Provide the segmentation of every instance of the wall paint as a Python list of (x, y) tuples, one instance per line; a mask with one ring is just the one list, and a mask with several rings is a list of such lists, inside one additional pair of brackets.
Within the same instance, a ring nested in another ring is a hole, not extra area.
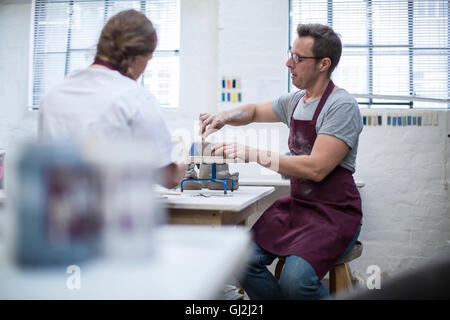
[(33, 113), (27, 113), (28, 83), (29, 35), (30, 31), (31, 1), (21, 1), (14, 3), (8, 1), (6, 2), (0, 2), (0, 39), (2, 39), (0, 48), (0, 149), (6, 149), (13, 136), (28, 135), (33, 135), (35, 131), (36, 126), (34, 126)]

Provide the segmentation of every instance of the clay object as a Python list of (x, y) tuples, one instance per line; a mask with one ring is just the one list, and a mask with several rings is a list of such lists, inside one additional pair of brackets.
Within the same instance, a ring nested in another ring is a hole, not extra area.
[[(222, 164), (216, 163), (216, 179), (231, 178), (233, 181), (233, 190), (237, 190), (239, 187), (238, 178), (240, 177), (238, 172), (230, 174), (228, 164)], [(211, 169), (212, 165), (203, 163), (200, 166), (199, 177), (207, 179), (211, 178)], [(211, 190), (223, 190), (224, 186), (223, 182), (202, 181), (203, 183), (203, 188), (207, 188)], [(202, 145), (202, 153), (203, 157), (211, 157), (211, 148), (213, 144), (206, 142)], [(227, 186), (227, 190), (231, 190), (232, 186), (231, 181), (227, 180), (226, 182)]]
[[(202, 189), (202, 185), (201, 181), (184, 181), (183, 184), (183, 190), (200, 190)], [(197, 179), (197, 173), (195, 170), (195, 164), (189, 164), (184, 177), (186, 179)]]
[(223, 158), (223, 154), (218, 154), (212, 155), (211, 152), (212, 147), (214, 144), (208, 142), (204, 142), (202, 145), (202, 163), (206, 163), (210, 164), (211, 163), (222, 164), (226, 163), (226, 159)]
[[(233, 182), (233, 190), (237, 190), (239, 187), (239, 181), (238, 183), (239, 176), (238, 172), (230, 174), (228, 164), (216, 164), (216, 179), (232, 178)], [(212, 164), (200, 164), (199, 178), (206, 179), (210, 179), (212, 175), (211, 174), (211, 170)], [(224, 190), (224, 186), (223, 182), (201, 181), (203, 188), (207, 188), (211, 190)], [(231, 190), (232, 184), (230, 180), (226, 181), (227, 186), (227, 190)]]
[(202, 145), (202, 156), (205, 157), (212, 157), (211, 151), (213, 144), (212, 144), (208, 142), (204, 142)]
[[(236, 172), (232, 174), (224, 175), (223, 177), (219, 176), (217, 176), (218, 179), (227, 178), (231, 178), (233, 181), (233, 189), (232, 188), (232, 184), (230, 180), (226, 180), (227, 188), (227, 190), (234, 190), (238, 190), (239, 186), (239, 180), (238, 182), (239, 176), (239, 174), (240, 173)], [(208, 184), (208, 189), (213, 190), (223, 190), (225, 185), (221, 182), (215, 182), (209, 181)]]

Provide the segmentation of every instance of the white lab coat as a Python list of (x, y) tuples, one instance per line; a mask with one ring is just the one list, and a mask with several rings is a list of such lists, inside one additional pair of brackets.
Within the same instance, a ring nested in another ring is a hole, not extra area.
[(157, 167), (163, 167), (173, 162), (171, 155), (173, 144), (168, 129), (163, 119), (159, 104), (153, 95), (135, 81), (122, 75), (117, 71), (91, 67), (86, 69), (73, 72), (58, 85), (49, 90), (41, 102), (39, 120), (39, 137), (46, 139), (62, 139), (93, 134), (105, 136), (109, 138), (130, 138), (148, 142), (150, 152), (157, 152)]

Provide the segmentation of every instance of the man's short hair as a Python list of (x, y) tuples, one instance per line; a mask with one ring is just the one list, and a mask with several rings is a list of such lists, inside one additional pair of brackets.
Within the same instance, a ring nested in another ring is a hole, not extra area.
[(315, 57), (327, 57), (331, 59), (331, 64), (328, 70), (329, 78), (339, 62), (342, 51), (342, 46), (341, 41), (339, 37), (334, 31), (331, 27), (325, 25), (319, 24), (299, 24), (297, 27), (297, 32), (299, 37), (303, 37), (310, 36), (314, 38), (314, 42), (312, 50)]

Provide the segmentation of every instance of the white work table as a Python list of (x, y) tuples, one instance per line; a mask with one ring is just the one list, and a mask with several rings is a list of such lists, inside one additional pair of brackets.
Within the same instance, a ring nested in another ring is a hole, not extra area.
[[(185, 190), (182, 194), (177, 189), (177, 195), (163, 194), (166, 198), (162, 200), (169, 210), (169, 222), (175, 224), (206, 224), (211, 225), (244, 224), (246, 219), (252, 214), (257, 212), (259, 202), (274, 191), (274, 187), (252, 186), (240, 186), (239, 189), (232, 192), (228, 191), (226, 195), (220, 190), (211, 190), (207, 189), (197, 190)], [(202, 197), (200, 194), (207, 195)]]
[(233, 273), (241, 271), (249, 256), (250, 235), (242, 228), (230, 227), (215, 229), (198, 226), (162, 226), (157, 229), (154, 240), (155, 250), (151, 258), (119, 263), (105, 260), (106, 259), (79, 264), (81, 270), (80, 289), (69, 289), (66, 283), (71, 274), (66, 274), (66, 265), (51, 270), (39, 269), (20, 269), (11, 265), (3, 266), (0, 270), (0, 299), (153, 299), (176, 300), (216, 299), (221, 297), (225, 284)]
[(218, 210), (231, 211), (240, 211), (273, 192), (274, 188), (272, 187), (260, 187), (240, 186), (239, 189), (232, 192), (228, 190), (227, 194), (224, 194), (222, 190), (211, 190), (207, 189), (197, 190), (185, 190), (180, 193), (178, 188), (179, 195), (167, 195), (167, 200), (166, 201), (169, 208), (178, 209)]
[[(275, 176), (270, 176), (262, 178), (257, 178), (251, 179), (247, 178), (243, 178), (239, 180), (239, 184), (243, 186), (264, 186), (285, 187), (289, 187), (290, 185), (290, 180), (288, 179), (283, 179), (278, 175), (273, 175)], [(365, 186), (365, 183), (361, 181), (355, 180), (355, 183), (358, 188), (361, 188)]]
[(284, 187), (284, 186), (289, 187), (290, 185), (290, 180), (275, 176), (273, 178), (272, 176), (269, 178), (243, 178), (239, 180), (240, 185), (247, 186), (265, 186)]

